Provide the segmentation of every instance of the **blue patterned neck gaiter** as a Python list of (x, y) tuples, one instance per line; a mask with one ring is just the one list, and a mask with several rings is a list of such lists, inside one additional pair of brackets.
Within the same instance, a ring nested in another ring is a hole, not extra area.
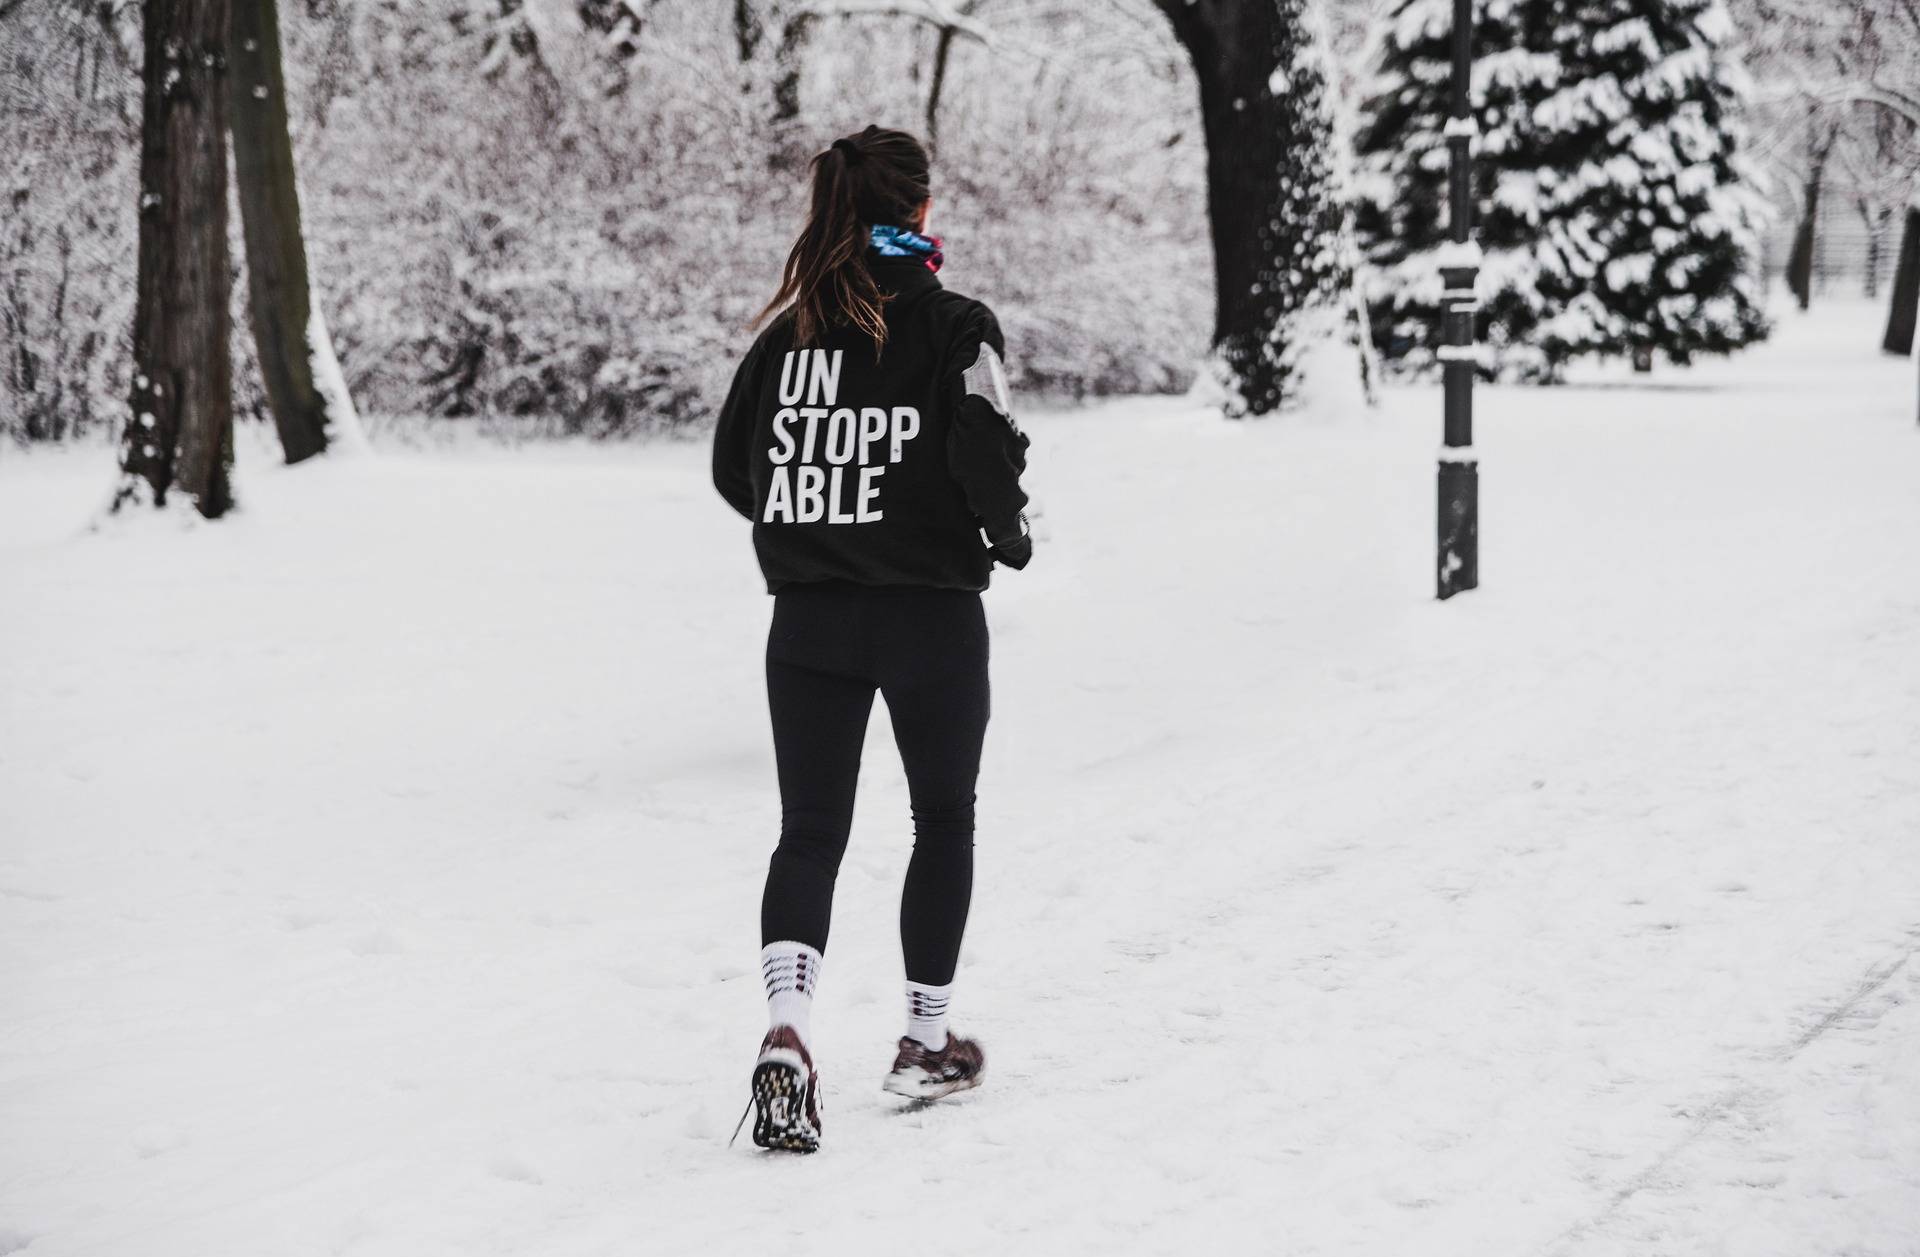
[(870, 227), (870, 240), (873, 251), (883, 257), (919, 257), (930, 271), (938, 272), (943, 261), (940, 238), (924, 235), (901, 227), (875, 224)]

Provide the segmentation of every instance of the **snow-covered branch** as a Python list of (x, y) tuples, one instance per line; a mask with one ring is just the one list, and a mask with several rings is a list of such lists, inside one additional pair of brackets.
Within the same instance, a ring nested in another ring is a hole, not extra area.
[(1868, 105), (1888, 110), (1916, 127), (1920, 127), (1920, 95), (1870, 83), (1837, 85), (1819, 93), (1817, 98), (1828, 104), (1844, 106), (1853, 105)]
[(802, 7), (801, 12), (815, 17), (848, 16), (893, 16), (919, 20), (987, 45), (993, 43), (990, 28), (941, 0), (814, 0)]

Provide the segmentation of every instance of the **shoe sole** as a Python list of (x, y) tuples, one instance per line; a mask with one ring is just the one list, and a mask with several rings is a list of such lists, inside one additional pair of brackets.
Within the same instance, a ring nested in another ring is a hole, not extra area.
[(807, 1117), (808, 1084), (806, 1070), (797, 1063), (783, 1058), (791, 1054), (782, 1053), (758, 1063), (752, 1077), (752, 1095), (756, 1110), (753, 1138), (755, 1144), (766, 1149), (808, 1153), (819, 1150), (820, 1134)]
[(914, 1068), (887, 1075), (882, 1084), (883, 1091), (912, 1100), (929, 1102), (978, 1087), (984, 1079), (984, 1070), (964, 1079), (945, 1081), (937, 1080), (923, 1070)]

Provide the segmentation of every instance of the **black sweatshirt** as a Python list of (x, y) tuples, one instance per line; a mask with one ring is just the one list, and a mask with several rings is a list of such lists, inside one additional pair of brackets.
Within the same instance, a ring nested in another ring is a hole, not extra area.
[(994, 560), (1023, 568), (1031, 554), (1019, 482), (1029, 441), (1012, 422), (1001, 361), (1004, 344), (995, 318), (984, 304), (946, 290), (919, 259), (868, 258), (882, 293), (888, 337), (877, 362), (872, 338), (850, 326), (833, 327), (806, 349), (795, 349), (792, 317), (781, 315), (757, 338), (740, 365), (718, 420), (713, 451), (713, 482), (726, 501), (752, 522), (755, 546), (770, 593), (790, 583), (841, 580), (864, 584), (984, 590)]

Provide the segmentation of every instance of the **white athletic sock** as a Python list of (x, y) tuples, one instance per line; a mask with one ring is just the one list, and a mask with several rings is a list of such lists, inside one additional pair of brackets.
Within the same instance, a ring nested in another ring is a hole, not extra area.
[(821, 953), (808, 945), (793, 941), (780, 941), (765, 945), (761, 954), (763, 977), (768, 999), (770, 1027), (791, 1026), (798, 1034), (803, 1044), (809, 1044), (811, 1006), (822, 963)]
[(906, 1035), (931, 1050), (942, 1050), (948, 1042), (947, 1015), (952, 985), (931, 986), (908, 981), (906, 985), (908, 1019)]

